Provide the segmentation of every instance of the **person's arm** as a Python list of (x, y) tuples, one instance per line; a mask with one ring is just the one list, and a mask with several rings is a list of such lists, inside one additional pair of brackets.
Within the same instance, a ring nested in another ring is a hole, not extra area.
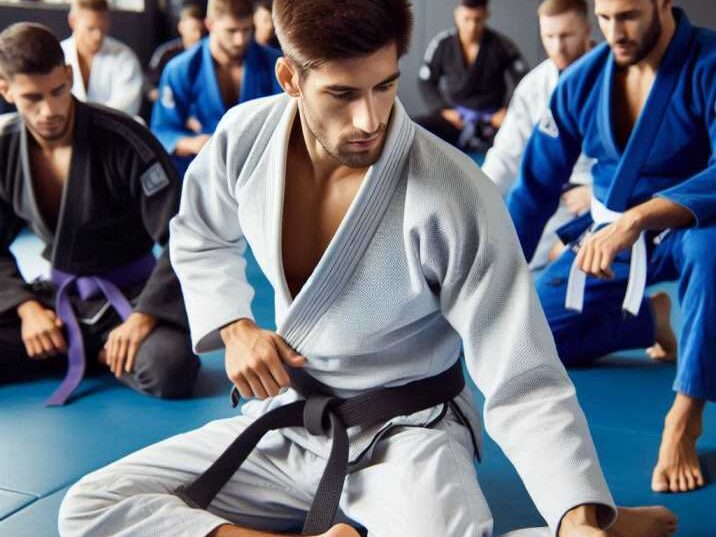
[(503, 108), (508, 107), (514, 92), (520, 82), (529, 72), (529, 65), (519, 49), (513, 42), (508, 39), (504, 38), (504, 69), (505, 81), (507, 89), (503, 102)]
[(570, 109), (568, 87), (563, 81), (556, 89), (551, 99), (550, 106), (531, 136), (521, 163), (519, 181), (508, 197), (508, 206), (526, 258), (531, 260), (547, 222), (557, 209), (564, 184), (568, 181), (581, 152), (582, 141), (574, 115)]
[(431, 41), (427, 48), (423, 63), (419, 70), (418, 87), (424, 101), (430, 113), (436, 113), (451, 108), (450, 104), (445, 100), (438, 86), (443, 75), (443, 52), (447, 41), (444, 37), (438, 36)]
[[(615, 519), (615, 507), (603, 476), (585, 417), (577, 401), (575, 389), (558, 357), (556, 347), (508, 215), (498, 193), (486, 178), (476, 176), (479, 194), (466, 196), (464, 188), (451, 202), (452, 211), (442, 222), (439, 241), (448, 243), (425, 250), (447, 253), (432, 271), (440, 282), (440, 301), (443, 314), (462, 338), (466, 365), (470, 376), (485, 397), (484, 418), (486, 430), (502, 449), (519, 474), (536, 506), (555, 536), (565, 515), (580, 506), (593, 505), (598, 515), (598, 525), (604, 529)], [(570, 531), (560, 532), (561, 537), (570, 536)]]
[(502, 125), (495, 138), (493, 145), (488, 152), (482, 169), (498, 188), (503, 196), (506, 196), (518, 179), (520, 162), (530, 136), (534, 128), (530, 107), (538, 106), (539, 103), (530, 102), (528, 93), (523, 81), (514, 94)]
[(198, 143), (191, 141), (197, 138), (195, 134), (186, 127), (190, 116), (190, 82), (183, 64), (176, 63), (176, 58), (166, 66), (162, 75), (158, 90), (158, 98), (153, 107), (151, 122), (151, 129), (168, 153), (180, 156), (189, 156), (197, 153), (201, 148)]
[(134, 54), (130, 50), (126, 50), (118, 56), (119, 61), (115, 62), (113, 68), (111, 84), (112, 88), (111, 95), (109, 102), (105, 104), (109, 107), (122, 111), (132, 116), (138, 116), (141, 107), (143, 94), (144, 80), (140, 63)]
[(235, 184), (241, 169), (229, 170), (229, 131), (223, 127), (228, 116), (224, 116), (215, 134), (190, 166), (184, 179), (179, 214), (171, 221), (170, 246), (172, 263), (180, 281), (186, 305), (194, 347), (199, 353), (223, 347), (220, 330), (239, 319), (253, 320), (251, 302), (254, 292), (246, 277), (246, 262), (244, 255), (247, 246), (238, 218), (238, 204), (235, 194)]

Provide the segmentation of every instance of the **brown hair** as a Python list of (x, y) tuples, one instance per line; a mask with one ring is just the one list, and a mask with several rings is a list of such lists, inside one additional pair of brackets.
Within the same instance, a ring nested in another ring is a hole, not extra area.
[(392, 42), (396, 42), (399, 58), (407, 52), (411, 38), (413, 23), (412, 7), (409, 0), (274, 0), (273, 15), (278, 40), (286, 56), (301, 70), (308, 70), (331, 60), (367, 56)]
[(588, 16), (588, 5), (586, 0), (544, 0), (538, 8), (538, 14), (540, 17), (545, 16), (549, 17), (559, 15), (570, 12), (575, 12), (587, 20)]
[(72, 0), (71, 7), (72, 10), (87, 10), (97, 12), (105, 12), (109, 11), (109, 5), (108, 0)]
[(490, 0), (460, 0), (459, 5), (468, 8), (472, 9), (483, 8), (487, 8)]
[(188, 4), (181, 8), (179, 15), (179, 19), (182, 20), (189, 18), (200, 20), (204, 20), (205, 16), (204, 10), (197, 4)]
[(253, 15), (253, 5), (252, 0), (209, 0), (207, 8), (207, 13), (208, 17), (215, 19), (225, 16), (230, 16), (237, 19), (251, 18)]
[(57, 38), (47, 27), (34, 23), (23, 22), (13, 24), (0, 33), (0, 77), (7, 81), (18, 74), (47, 74), (57, 67), (65, 65), (64, 53)]

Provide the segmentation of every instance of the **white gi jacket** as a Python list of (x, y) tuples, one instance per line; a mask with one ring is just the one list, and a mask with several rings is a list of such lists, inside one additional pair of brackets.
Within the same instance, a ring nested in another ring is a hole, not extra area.
[(139, 62), (135, 54), (128, 46), (109, 36), (105, 37), (100, 52), (94, 57), (91, 68), (88, 87), (85, 87), (79, 65), (78, 55), (74, 38), (73, 35), (61, 42), (67, 64), (72, 66), (74, 74), (72, 93), (81, 101), (95, 102), (124, 112), (135, 117), (139, 113), (142, 101), (143, 73)]
[[(575, 390), (560, 362), (511, 222), (498, 191), (468, 157), (416, 126), (396, 100), (383, 153), (368, 173), (329, 246), (299, 294), (292, 300), (283, 270), (281, 238), (287, 147), (297, 110), (297, 102), (284, 94), (244, 103), (225, 114), (214, 136), (187, 170), (180, 212), (172, 222), (170, 246), (173, 265), (181, 281), (196, 351), (203, 352), (222, 346), (218, 329), (239, 318), (250, 318), (253, 292), (246, 279), (244, 253), (247, 243), (274, 289), (277, 333), (309, 360), (305, 370), (346, 397), (375, 387), (400, 385), (445, 371), (464, 352), (468, 372), (486, 398), (484, 413), (486, 428), (516, 467), (537, 507), (554, 532), (566, 511), (585, 502), (613, 506)], [(244, 404), (243, 413), (254, 417), (300, 397), (292, 388), (272, 399)], [(280, 431), (291, 440), (327, 456), (331, 444), (297, 427)], [(382, 429), (351, 430), (351, 456), (354, 460)], [(393, 424), (423, 425), (439, 414), (440, 407), (392, 420)], [(467, 389), (458, 403), (475, 429), (480, 424)]]

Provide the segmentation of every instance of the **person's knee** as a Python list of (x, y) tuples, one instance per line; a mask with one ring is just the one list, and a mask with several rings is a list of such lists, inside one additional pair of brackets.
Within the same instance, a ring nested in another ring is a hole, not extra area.
[(164, 328), (158, 330), (145, 343), (140, 350), (141, 355), (138, 359), (139, 368), (136, 379), (142, 391), (156, 397), (172, 399), (189, 397), (192, 393), (197, 377), (200, 363), (198, 358), (193, 354), (188, 334), (182, 331)]
[(90, 535), (93, 518), (101, 515), (108, 505), (100, 496), (100, 492), (109, 488), (110, 483), (97, 472), (86, 477), (74, 484), (67, 492), (60, 506), (58, 518), (58, 527), (61, 537), (69, 537)]
[(705, 228), (691, 228), (685, 231), (683, 242), (683, 253), (685, 262), (697, 270), (702, 269), (708, 271), (712, 274), (716, 267), (716, 250), (713, 246), (716, 242), (716, 226), (710, 226)]

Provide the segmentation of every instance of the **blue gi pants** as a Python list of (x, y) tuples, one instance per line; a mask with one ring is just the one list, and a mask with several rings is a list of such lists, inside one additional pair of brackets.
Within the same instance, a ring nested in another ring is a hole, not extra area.
[[(678, 280), (683, 323), (679, 338), (677, 369), (674, 390), (696, 398), (716, 401), (716, 226), (670, 231), (658, 245), (650, 244), (647, 284)], [(590, 364), (600, 357), (620, 350), (647, 347), (654, 344), (654, 321), (648, 298), (644, 298), (638, 316), (634, 317), (621, 311), (629, 273), (629, 252), (620, 253), (613, 266), (615, 277), (611, 280), (602, 280), (592, 277), (587, 277), (583, 313), (568, 310), (564, 307), (569, 272), (576, 253), (569, 249), (550, 265), (537, 281), (537, 291), (555, 339), (560, 357), (566, 366), (582, 366)]]

